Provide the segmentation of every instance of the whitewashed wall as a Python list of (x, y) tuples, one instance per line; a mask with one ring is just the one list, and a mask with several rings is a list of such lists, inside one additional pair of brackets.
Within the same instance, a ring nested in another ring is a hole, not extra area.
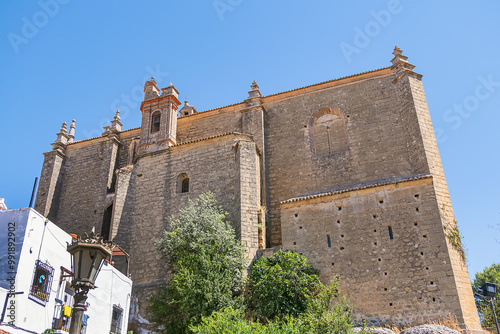
[[(14, 222), (16, 226), (16, 243), (22, 242), (15, 247), (20, 249), (16, 255), (17, 265), (15, 291), (23, 291), (24, 294), (15, 296), (15, 318), (14, 325), (37, 332), (42, 332), (46, 329), (51, 328), (56, 306), (56, 298), (62, 299), (60, 291), (61, 273), (61, 266), (71, 270), (71, 256), (66, 250), (67, 245), (73, 238), (33, 209), (25, 208), (26, 209), (4, 211), (0, 212), (0, 247), (6, 244), (8, 234), (2, 233)], [(113, 267), (106, 263), (102, 268), (96, 282), (97, 289), (90, 291), (88, 301), (89, 306), (86, 312), (89, 316), (87, 333), (91, 334), (109, 333), (112, 315), (113, 305), (118, 305), (123, 309), (122, 326), (122, 333), (126, 333), (126, 327), (128, 319), (132, 281)], [(29, 291), (32, 283), (36, 259), (46, 262), (54, 269), (49, 300), (43, 305), (29, 298)], [(5, 272), (5, 268), (1, 267), (0, 280), (0, 287), (9, 289), (10, 284), (6, 281), (10, 276)], [(0, 255), (4, 258), (4, 250), (0, 248)], [(8, 317), (3, 322), (9, 322)]]

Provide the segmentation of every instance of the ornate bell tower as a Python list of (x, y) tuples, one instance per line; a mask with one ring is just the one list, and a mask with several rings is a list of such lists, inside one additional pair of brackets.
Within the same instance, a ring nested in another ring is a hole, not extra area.
[(178, 107), (181, 103), (178, 99), (179, 93), (171, 83), (168, 87), (159, 89), (153, 77), (145, 83), (144, 92), (144, 100), (141, 105), (142, 117), (140, 140), (138, 155), (156, 151), (167, 148), (176, 144), (177, 116), (177, 111)]

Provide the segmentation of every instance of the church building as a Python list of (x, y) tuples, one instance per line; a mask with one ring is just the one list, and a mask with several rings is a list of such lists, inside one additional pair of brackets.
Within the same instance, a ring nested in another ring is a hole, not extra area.
[(146, 297), (168, 278), (167, 269), (154, 243), (162, 234), (168, 219), (202, 193), (210, 191), (227, 212), (239, 238), (246, 247), (249, 264), (260, 250), (278, 246), (304, 254), (326, 282), (334, 276), (340, 276), (340, 287), (354, 306), (355, 319), (378, 323), (419, 324), (450, 314), (471, 331), (481, 329), (422, 83), (422, 77), (396, 46), (391, 66), (262, 97), (258, 84), (254, 81), (246, 99), (239, 103), (200, 112), (186, 101), (181, 106), (175, 86), (159, 88), (153, 78), (145, 83), (141, 127), (122, 131), (119, 111), (100, 137), (75, 141), (75, 120), (68, 129), (64, 123), (50, 151), (45, 153), (35, 209), (69, 233), (81, 234), (94, 229), (109, 240), (113, 240), (130, 254), (130, 271), (133, 279), (134, 321), (148, 318), (145, 309)]

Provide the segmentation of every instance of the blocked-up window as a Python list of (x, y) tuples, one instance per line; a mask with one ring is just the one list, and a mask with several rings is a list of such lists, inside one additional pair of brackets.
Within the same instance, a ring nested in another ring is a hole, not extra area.
[(344, 151), (348, 149), (347, 141), (347, 137), (345, 119), (343, 112), (339, 108), (325, 107), (314, 112), (309, 118), (307, 128), (308, 126), (308, 137), (310, 149), (313, 156), (320, 156), (336, 154)]
[(44, 263), (37, 259), (35, 265), (32, 283), (29, 294), (29, 298), (37, 302), (45, 304), (49, 299), (54, 269), (47, 263)]
[(121, 333), (121, 324), (122, 320), (123, 310), (119, 305), (113, 305), (113, 309), (111, 322), (111, 326), (110, 333), (112, 334), (116, 334)]

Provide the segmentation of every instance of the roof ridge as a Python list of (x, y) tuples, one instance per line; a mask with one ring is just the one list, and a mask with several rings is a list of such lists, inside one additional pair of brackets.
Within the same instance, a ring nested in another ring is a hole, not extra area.
[(341, 187), (331, 190), (309, 195), (298, 196), (284, 201), (281, 201), (280, 204), (284, 204), (294, 202), (311, 199), (329, 196), (342, 193), (353, 191), (366, 189), (381, 186), (393, 184), (400, 182), (405, 182), (423, 179), (432, 178), (432, 174), (419, 174), (414, 176), (406, 177), (398, 177), (390, 179), (381, 180), (369, 182), (360, 183), (356, 185), (352, 186), (347, 186)]

